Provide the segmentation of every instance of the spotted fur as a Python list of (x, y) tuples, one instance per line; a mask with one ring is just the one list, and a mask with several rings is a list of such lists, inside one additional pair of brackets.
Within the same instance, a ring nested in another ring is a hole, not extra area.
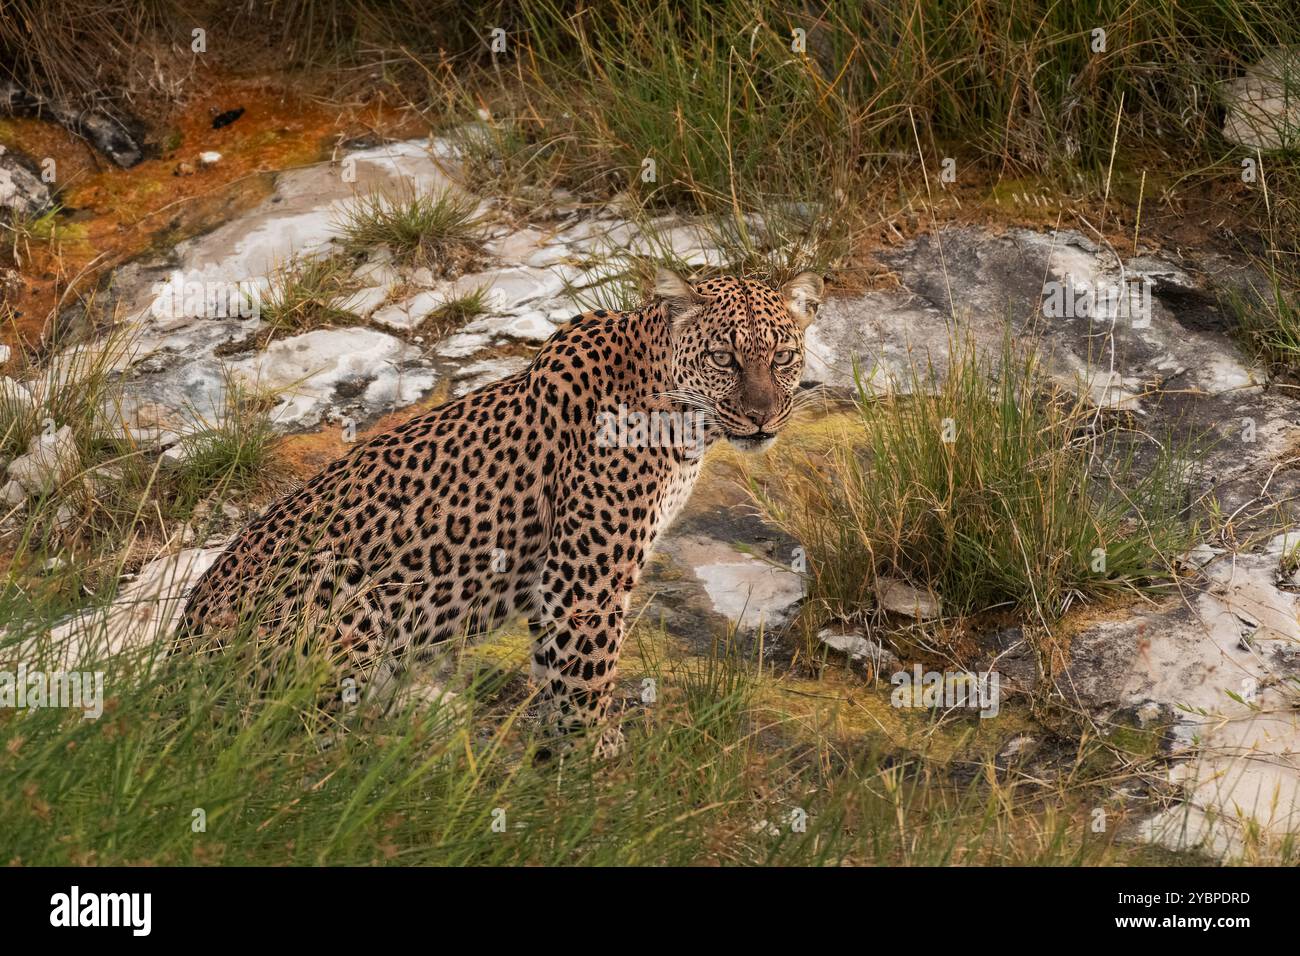
[[(660, 272), (653, 301), (636, 312), (583, 314), (549, 339), (526, 370), (425, 413), (357, 447), (259, 516), (234, 539), (189, 595), (176, 648), (219, 648), (235, 622), (256, 612), (264, 635), (295, 626), (311, 640), (323, 642), (360, 689), (388, 682), (453, 637), (484, 632), (516, 615), (527, 615), (534, 635), (533, 675), (560, 731), (582, 730), (605, 721), (614, 687), (629, 598), (655, 540), (685, 503), (700, 469), (699, 452), (722, 436), (749, 450), (765, 448), (788, 419), (803, 363), (803, 333), (821, 295), (821, 279), (804, 273), (778, 292), (754, 281), (720, 277), (692, 286), (672, 273)], [(611, 442), (603, 429), (619, 408), (695, 415), (704, 446)], [(600, 744), (608, 751), (622, 738), (606, 725)]]

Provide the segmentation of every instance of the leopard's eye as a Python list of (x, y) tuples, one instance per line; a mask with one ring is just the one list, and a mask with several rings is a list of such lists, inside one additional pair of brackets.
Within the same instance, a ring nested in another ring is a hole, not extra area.
[(731, 352), (724, 350), (714, 350), (709, 353), (709, 358), (710, 362), (719, 368), (725, 369), (730, 368), (735, 364), (734, 356)]
[(776, 352), (773, 359), (774, 366), (779, 367), (785, 367), (794, 363), (796, 359), (796, 354), (794, 350), (788, 349), (783, 349)]

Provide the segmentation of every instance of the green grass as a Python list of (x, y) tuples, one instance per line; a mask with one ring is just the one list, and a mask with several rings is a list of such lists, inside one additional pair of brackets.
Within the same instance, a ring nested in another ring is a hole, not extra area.
[[(465, 80), (466, 70), (429, 71), (433, 116), (469, 119), (486, 102), (493, 118), (468, 132), (469, 174), (494, 194), (547, 194), (557, 184), (594, 204), (617, 197), (627, 207), (713, 216), (731, 259), (763, 271), (819, 268), (842, 262), (853, 240), (940, 188), (935, 174), (943, 157), (956, 159), (960, 183), (1030, 175), (1069, 194), (1078, 177), (1135, 180), (1140, 168), (1174, 175), (1239, 180), (1241, 151), (1221, 137), (1220, 87), (1278, 44), (1297, 41), (1297, 23), (1284, 2), (1232, 3), (1215, 0), (1114, 0), (1091, 6), (1001, 1), (889, 5), (831, 2), (814, 9), (791, 4), (737, 0), (721, 3), (616, 2), (577, 10), (555, 0), (520, 3), (508, 70), (482, 71), (481, 81)], [(1295, 195), (1279, 179), (1275, 212), (1293, 211)], [(1105, 29), (1105, 50), (1093, 50), (1096, 29)], [(1272, 164), (1287, 166), (1287, 156), (1268, 157)], [(797, 29), (805, 49), (794, 50)]]
[[(468, 185), (515, 216), (550, 216), (558, 187), (592, 211), (608, 203), (650, 230), (650, 257), (675, 258), (652, 224), (666, 212), (694, 218), (724, 252), (725, 269), (782, 278), (805, 267), (850, 274), (860, 239), (899, 237), (934, 215), (939, 160), (956, 158), (960, 185), (1023, 182), (1118, 205), (1148, 168), (1173, 208), (1187, 182), (1205, 183), (1258, 217), (1273, 285), (1241, 312), (1244, 333), (1272, 364), (1294, 366), (1299, 338), (1293, 297), (1300, 175), (1295, 151), (1263, 156), (1269, 188), (1236, 194), (1244, 152), (1221, 139), (1218, 85), (1300, 30), (1283, 0), (1108, 0), (1092, 5), (934, 0), (904, 5), (833, 2), (815, 7), (754, 0), (573, 4), (531, 0), (499, 8), (511, 51), (486, 54), (478, 11), (450, 8), (439, 18), (408, 5), (294, 2), (239, 20), (259, 42), (213, 34), (214, 48), (344, 65), (344, 79), (382, 75), (459, 142)], [(629, 751), (609, 764), (591, 761), (581, 746), (559, 766), (536, 766), (523, 663), (484, 668), (468, 657), (457, 705), (368, 716), (322, 748), (318, 734), (333, 730), (312, 707), (331, 678), (314, 665), (284, 673), (270, 694), (251, 693), (243, 654), (149, 664), (154, 647), (104, 658), (109, 706), (97, 722), (54, 710), (0, 713), (0, 860), (30, 863), (1114, 863), (1144, 859), (1087, 827), (1110, 782), (1096, 745), (1051, 780), (1009, 778), (978, 757), (977, 783), (957, 785), (933, 753), (898, 748), (872, 729), (846, 731), (782, 704), (780, 676), (730, 654), (625, 666), (625, 685), (653, 676), (661, 699), (628, 713)], [(1050, 623), (1078, 603), (1157, 588), (1193, 530), (1184, 508), (1185, 461), (1171, 442), (1159, 448), (1044, 383), (1032, 355), (1004, 353), (996, 364), (957, 342), (944, 377), (914, 366), (890, 394), (862, 384), (849, 439), (824, 454), (777, 453), (779, 473), (755, 491), (768, 512), (807, 548), (813, 579), (804, 617), (857, 619), (870, 611), (874, 580), (888, 574), (937, 591), (956, 616), (996, 609)], [(264, 400), (232, 382), (229, 406), (190, 430), (179, 466), (165, 466), (104, 413), (119, 386), (108, 366), (85, 353), (85, 367), (54, 379), (34, 406), (0, 393), (0, 455), (19, 454), (48, 418), (71, 424), (83, 463), (78, 475), (0, 527), (8, 567), (0, 595), (0, 664), (19, 655), (29, 667), (53, 666), (59, 647), (17, 648), (73, 613), (107, 605), (125, 573), (167, 546), (200, 505), (249, 504), (275, 456)], [(106, 81), (66, 51), (123, 37), (107, 83), (124, 94), (147, 36), (175, 37), (167, 8), (23, 4), (38, 41), (0, 25), (0, 47), (55, 87), (100, 96)], [(386, 246), (400, 264), (455, 276), (477, 261), (483, 232), (473, 203), (455, 193), (365, 193), (342, 216), (350, 254)], [(269, 297), (268, 325), (287, 332), (343, 322), (344, 271), (333, 260), (292, 263)], [(642, 262), (622, 276), (574, 295), (583, 306), (621, 309), (639, 304)], [(2, 237), (15, 261), (63, 231), (54, 218), (11, 224)], [(434, 317), (448, 331), (485, 306), (471, 294)], [(806, 699), (833, 696), (826, 681), (798, 691)], [(793, 809), (808, 811), (805, 833), (787, 826)], [(68, 506), (77, 518), (70, 532), (51, 519)], [(1107, 29), (1106, 52), (1089, 49), (1095, 27)], [(807, 33), (806, 53), (790, 48), (796, 27)], [(483, 106), (492, 118), (464, 128)]]
[(378, 247), (387, 247), (398, 262), (426, 266), (442, 274), (454, 274), (465, 261), (474, 259), (483, 239), (483, 223), (477, 212), (477, 200), (445, 190), (429, 193), (418, 192), (408, 185), (389, 192), (374, 191), (358, 196), (342, 213), (340, 219), (345, 244), (350, 250), (367, 252)]
[(805, 612), (823, 621), (856, 619), (870, 605), (877, 577), (898, 578), (939, 594), (950, 616), (1011, 609), (1048, 626), (1076, 602), (1122, 592), (1133, 593), (1168, 579), (1171, 561), (1194, 541), (1194, 525), (1186, 510), (1190, 462), (1185, 447), (1168, 442), (1138, 454), (1138, 436), (1104, 429), (1097, 411), (1044, 380), (1035, 352), (1005, 344), (1000, 356), (982, 355), (970, 341), (954, 340), (942, 373), (926, 362), (874, 386), (860, 375), (856, 411), (848, 437), (825, 454), (787, 453), (772, 484), (750, 483), (764, 510), (807, 550), (813, 593)]
[(476, 318), (490, 312), (487, 287), (480, 287), (446, 301), (432, 312), (421, 325), (421, 329), (440, 338), (450, 333)]
[(1227, 306), (1236, 319), (1239, 333), (1243, 338), (1247, 348), (1271, 366), (1278, 368), (1300, 369), (1300, 307), (1295, 294), (1286, 287), (1284, 279), (1275, 272), (1269, 276), (1265, 290), (1252, 289), (1245, 293), (1229, 293), (1226, 298)]
[[(323, 748), (308, 704), (322, 692), (323, 671), (304, 667), (264, 699), (251, 696), (239, 655), (156, 660), (156, 647), (145, 647), (80, 667), (105, 670), (106, 709), (99, 721), (56, 709), (0, 712), (0, 858), (24, 864), (247, 864), (632, 865), (1012, 862), (1062, 864), (1104, 861), (1125, 855), (1108, 836), (1089, 833), (1082, 793), (1045, 794), (1009, 781), (956, 787), (922, 757), (891, 761), (857, 743), (802, 730), (758, 702), (759, 679), (751, 665), (733, 655), (647, 666), (658, 688), (657, 702), (629, 713), (625, 724), (632, 746), (612, 762), (593, 761), (581, 745), (557, 762), (535, 764), (535, 732), (521, 716), (528, 702), (518, 665), (466, 668), (466, 684), (457, 700), (354, 721)], [(11, 594), (0, 594), (0, 619), (13, 620)], [(1045, 797), (1058, 807), (1042, 817)], [(0, 661), (14, 649), (0, 644)], [(35, 670), (44, 657), (26, 658)]]
[(8, 385), (0, 394), (0, 456), (6, 462), (26, 451), (36, 434), (67, 431), (76, 454), (59, 477), (52, 474), (49, 486), (16, 507), (5, 506), (0, 523), (0, 548), (8, 558), (8, 582), (21, 588), (53, 558), (68, 563), (76, 577), (69, 594), (55, 603), (64, 608), (83, 586), (93, 591), (114, 586), (124, 567), (155, 549), (189, 518), (200, 501), (219, 509), (223, 500), (246, 497), (260, 488), (274, 469), (275, 440), (268, 415), (273, 400), (228, 375), (224, 398), (208, 416), (193, 415), (180, 442), (181, 462), (171, 466), (162, 459), (157, 447), (126, 429), (124, 383), (116, 368), (135, 352), (130, 332), (115, 332), (102, 341), (60, 348), (38, 367), (30, 354), (20, 352), (15, 361), (27, 386), (23, 391)]
[(293, 334), (317, 328), (354, 324), (358, 317), (341, 305), (347, 295), (359, 287), (352, 275), (352, 263), (348, 256), (327, 255), (298, 258), (272, 274), (269, 287), (260, 302), (260, 316), (268, 328), (275, 332)]
[(179, 463), (169, 474), (170, 483), (179, 500), (193, 502), (215, 495), (222, 499), (246, 497), (264, 485), (274, 466), (275, 451), (278, 440), (269, 414), (275, 399), (244, 383), (232, 374), (225, 375), (224, 400), (212, 415), (192, 414), (189, 426), (178, 444)]

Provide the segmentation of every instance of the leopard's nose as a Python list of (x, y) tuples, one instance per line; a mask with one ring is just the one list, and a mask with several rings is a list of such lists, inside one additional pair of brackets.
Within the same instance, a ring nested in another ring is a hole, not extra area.
[(759, 410), (749, 409), (745, 411), (746, 416), (753, 425), (756, 432), (765, 434), (770, 433), (773, 429), (769, 427), (775, 422), (779, 414), (777, 408)]

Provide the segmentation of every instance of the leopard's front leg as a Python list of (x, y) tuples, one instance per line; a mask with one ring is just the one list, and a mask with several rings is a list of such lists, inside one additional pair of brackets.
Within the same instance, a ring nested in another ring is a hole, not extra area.
[(597, 728), (602, 732), (597, 751), (607, 755), (618, 751), (623, 739), (617, 727), (606, 725), (616, 681), (619, 652), (621, 647), (624, 612), (622, 607), (597, 607), (588, 602), (571, 601), (567, 605), (562, 600), (556, 619), (544, 623), (534, 649), (533, 673), (541, 692), (546, 718), (557, 735), (565, 737)]
[(624, 623), (631, 592), (639, 573), (643, 553), (634, 536), (620, 529), (618, 506), (586, 504), (564, 516), (558, 515), (539, 582), (540, 604), (533, 653), (533, 674), (540, 690), (547, 717), (558, 734), (567, 735), (599, 727), (601, 734), (596, 750), (603, 755), (615, 754), (623, 743), (619, 728), (607, 724), (624, 634)]

